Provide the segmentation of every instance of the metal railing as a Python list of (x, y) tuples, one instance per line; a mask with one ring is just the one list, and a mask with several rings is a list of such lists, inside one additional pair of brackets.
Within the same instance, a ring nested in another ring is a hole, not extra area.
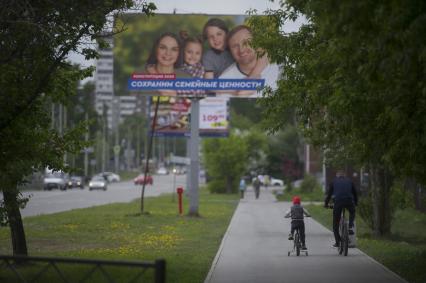
[[(16, 256), (0, 255), (0, 271), (4, 268), (9, 269), (14, 275), (14, 282), (37, 282), (38, 279), (48, 271), (51, 270), (60, 278), (61, 282), (93, 282), (88, 280), (97, 273), (101, 273), (106, 282), (115, 282), (112, 276), (105, 267), (110, 266), (139, 269), (133, 277), (127, 282), (142, 282), (142, 277), (148, 269), (154, 269), (153, 282), (156, 283), (165, 283), (166, 263), (164, 259), (159, 259), (154, 262), (130, 261), (101, 260), (74, 258), (45, 257), (35, 256)], [(60, 268), (59, 264), (76, 265), (86, 265), (91, 266), (91, 268), (82, 273), (81, 279), (74, 281), (69, 278)], [(41, 266), (30, 265), (31, 268), (40, 268), (32, 278), (27, 279), (23, 267), (28, 267), (28, 263), (42, 263)], [(4, 280), (0, 276), (0, 281)]]

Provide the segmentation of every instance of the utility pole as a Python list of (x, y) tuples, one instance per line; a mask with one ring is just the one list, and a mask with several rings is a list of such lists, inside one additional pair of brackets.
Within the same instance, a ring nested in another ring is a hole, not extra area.
[[(84, 151), (84, 175), (86, 179), (88, 175), (88, 155), (89, 153), (87, 147)], [(85, 133), (85, 141), (88, 142), (89, 138), (89, 132), (90, 128), (89, 127)], [(88, 121), (88, 114), (86, 111), (85, 115), (85, 119), (87, 123)]]
[(102, 135), (102, 160), (101, 171), (103, 172), (105, 171), (106, 159), (106, 152), (107, 134), (107, 115), (106, 106), (104, 102), (103, 107), (103, 114), (102, 119), (103, 125), (102, 130), (103, 128)]
[(112, 125), (113, 131), (115, 132), (115, 136), (114, 157), (114, 164), (115, 172), (119, 172), (119, 161), (120, 153), (119, 132), (119, 126), (120, 106), (120, 101), (119, 97), (114, 97), (112, 101), (113, 105), (112, 106), (112, 120), (113, 118)]
[[(67, 107), (62, 105), (63, 113), (63, 127), (61, 135), (63, 136), (64, 134), (65, 129), (66, 131), (67, 125)], [(67, 153), (65, 150), (64, 154), (63, 159), (64, 164), (67, 164)]]

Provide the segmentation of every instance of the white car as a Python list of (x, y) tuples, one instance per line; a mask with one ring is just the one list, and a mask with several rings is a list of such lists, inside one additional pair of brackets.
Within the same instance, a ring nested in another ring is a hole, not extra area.
[(162, 167), (161, 167), (157, 170), (156, 174), (161, 175), (168, 175), (169, 173), (167, 169), (168, 168)]
[(283, 180), (274, 178), (271, 177), (270, 182), (271, 185), (274, 186), (283, 186), (284, 184)]
[(105, 179), (110, 183), (115, 182), (120, 182), (121, 179), (119, 175), (115, 173), (111, 172), (102, 172), (96, 175), (106, 178)]
[(89, 189), (90, 191), (96, 189), (105, 190), (103, 191), (107, 190), (107, 182), (104, 177), (97, 175), (90, 180), (89, 185)]

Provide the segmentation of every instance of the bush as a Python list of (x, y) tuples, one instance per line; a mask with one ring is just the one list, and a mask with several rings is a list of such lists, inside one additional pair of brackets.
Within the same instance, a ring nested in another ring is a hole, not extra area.
[(374, 230), (374, 220), (373, 205), (371, 196), (371, 192), (369, 192), (369, 193), (359, 199), (357, 208), (357, 212), (363, 220), (371, 230)]
[(321, 186), (313, 175), (307, 174), (304, 178), (302, 182), (300, 187), (300, 191), (303, 193), (308, 193), (312, 192), (316, 190), (321, 190)]
[(292, 192), (294, 188), (291, 181), (286, 182), (287, 186), (286, 184), (285, 191), (288, 193)]
[(225, 180), (215, 179), (216, 180), (211, 180), (207, 185), (207, 189), (212, 193), (226, 193), (226, 184)]

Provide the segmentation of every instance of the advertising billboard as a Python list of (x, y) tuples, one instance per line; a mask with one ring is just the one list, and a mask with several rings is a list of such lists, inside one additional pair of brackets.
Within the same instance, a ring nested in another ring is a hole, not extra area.
[(267, 55), (259, 57), (249, 44), (251, 37), (251, 29), (244, 25), (245, 15), (228, 15), (158, 14), (151, 16), (136, 14), (126, 14), (116, 20), (116, 28), (125, 30), (114, 37), (114, 75), (115, 93), (136, 93), (167, 96), (188, 96), (213, 94), (217, 96), (232, 97), (248, 97), (253, 98), (262, 96), (259, 89), (266, 85), (275, 88), (279, 73), (279, 67), (275, 64), (268, 61)]
[(188, 97), (207, 97), (200, 101), (200, 132), (223, 135), (227, 130), (228, 122), (228, 110), (221, 107), (226, 107), (229, 98), (257, 98), (262, 96), (262, 89), (265, 85), (275, 88), (279, 73), (279, 66), (269, 62), (266, 55), (259, 57), (249, 44), (251, 37), (250, 28), (244, 25), (245, 15), (224, 15), (220, 16), (185, 14), (160, 14), (150, 17), (144, 15), (128, 14), (116, 19), (116, 28), (124, 27), (124, 31), (116, 35), (114, 43), (114, 83), (115, 93), (131, 95), (146, 95), (162, 97), (159, 109), (157, 135), (168, 134), (181, 135), (188, 130)]
[[(184, 97), (160, 96), (154, 134), (156, 136), (190, 136), (190, 117), (191, 99)], [(200, 100), (199, 134), (203, 137), (223, 137), (228, 136), (229, 117), (228, 108), (228, 99), (212, 97), (207, 97)], [(151, 96), (150, 113), (151, 120), (153, 120), (158, 96)]]

